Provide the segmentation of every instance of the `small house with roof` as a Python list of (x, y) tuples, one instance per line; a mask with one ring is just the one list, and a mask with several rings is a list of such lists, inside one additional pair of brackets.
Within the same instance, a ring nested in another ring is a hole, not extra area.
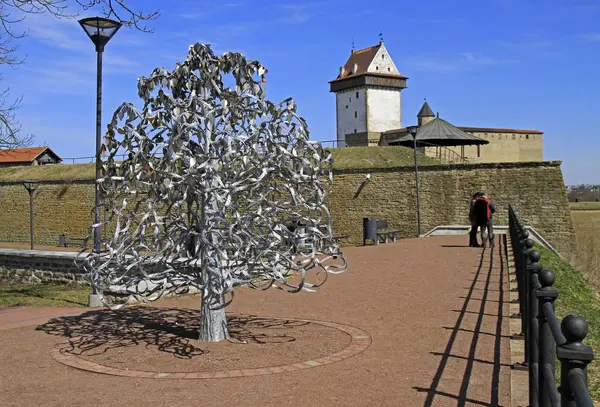
[(63, 160), (47, 146), (41, 146), (43, 147), (24, 148), (20, 148), (4, 150), (0, 150), (0, 167), (21, 166), (30, 166), (54, 164), (60, 163)]
[[(330, 92), (336, 93), (336, 138), (338, 147), (355, 146), (365, 146), (408, 145), (405, 139), (408, 133), (402, 122), (402, 90), (406, 88), (408, 77), (401, 75), (386, 49), (383, 40), (377, 45), (357, 51), (353, 49), (345, 65), (341, 67), (338, 76), (330, 82)], [(420, 128), (437, 119), (439, 125), (431, 126), (427, 130), (429, 137), (434, 130), (442, 132), (434, 137), (463, 137), (467, 133), (488, 143), (476, 142), (472, 144), (444, 145), (435, 145), (419, 144), (426, 155), (439, 157), (448, 156), (460, 157), (461, 162), (502, 162), (543, 161), (543, 132), (535, 130), (462, 126), (456, 126), (436, 116), (426, 100), (417, 115), (417, 124)]]

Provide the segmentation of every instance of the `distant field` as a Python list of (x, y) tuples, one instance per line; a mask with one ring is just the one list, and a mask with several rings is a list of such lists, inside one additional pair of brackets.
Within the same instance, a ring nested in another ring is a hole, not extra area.
[(599, 210), (600, 212), (600, 202), (570, 202), (569, 205), (570, 205), (570, 209), (574, 211), (595, 210)]
[(593, 283), (598, 291), (600, 291), (600, 207), (599, 210), (586, 209), (584, 210), (572, 210), (571, 215), (577, 238), (577, 247), (571, 262), (586, 277)]

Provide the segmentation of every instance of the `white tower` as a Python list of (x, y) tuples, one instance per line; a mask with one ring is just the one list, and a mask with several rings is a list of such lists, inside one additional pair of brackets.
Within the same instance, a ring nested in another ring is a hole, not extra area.
[(400, 74), (385, 47), (382, 40), (378, 45), (357, 51), (352, 50), (349, 59), (341, 69), (338, 77), (330, 82), (330, 92), (336, 93), (336, 122), (338, 147), (346, 147), (346, 134), (355, 133), (362, 133), (369, 139), (379, 138), (379, 134), (384, 131), (402, 128), (401, 109), (401, 90), (407, 87), (405, 82), (408, 78)]

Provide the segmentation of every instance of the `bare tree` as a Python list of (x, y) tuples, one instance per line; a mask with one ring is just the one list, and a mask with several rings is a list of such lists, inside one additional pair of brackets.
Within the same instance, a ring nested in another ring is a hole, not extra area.
[[(104, 142), (107, 158), (103, 164), (104, 176), (100, 181), (114, 231), (105, 243), (108, 250), (99, 254), (83, 254), (83, 265), (89, 272), (91, 282), (101, 293), (120, 292), (140, 301), (153, 301), (168, 293), (182, 293), (194, 287), (202, 293), (200, 340), (217, 341), (228, 338), (225, 308), (236, 285), (259, 289), (278, 288), (289, 292), (314, 291), (326, 281), (327, 275), (344, 272), (347, 265), (332, 235), (330, 213), (326, 198), (333, 180), (331, 153), (315, 142), (309, 140), (306, 122), (296, 114), (296, 105), (291, 98), (276, 104), (265, 99), (264, 76), (266, 69), (257, 61), (247, 61), (241, 53), (227, 53), (216, 57), (208, 45), (196, 44), (190, 47), (188, 57), (171, 72), (158, 68), (138, 81), (138, 92), (145, 105), (140, 111), (132, 103), (124, 103), (115, 113)], [(122, 151), (129, 153), (125, 160), (118, 161)], [(111, 298), (101, 294), (106, 304), (111, 306)], [(230, 88), (223, 83), (233, 77)]]
[[(26, 31), (18, 31), (14, 28), (16, 24), (24, 22), (28, 14), (48, 14), (58, 18), (77, 18), (80, 12), (98, 8), (102, 16), (117, 20), (127, 27), (131, 27), (143, 32), (152, 32), (153, 30), (144, 24), (159, 17), (159, 10), (147, 13), (135, 10), (126, 4), (126, 0), (0, 0), (0, 65), (5, 65), (15, 68), (24, 62), (26, 58), (21, 58), (18, 54), (18, 46), (14, 44), (14, 40), (20, 39), (27, 35)], [(15, 116), (22, 100), (22, 96), (11, 102), (9, 88), (0, 92), (0, 149), (10, 149), (30, 145), (33, 141), (33, 135), (21, 135), (21, 126)]]

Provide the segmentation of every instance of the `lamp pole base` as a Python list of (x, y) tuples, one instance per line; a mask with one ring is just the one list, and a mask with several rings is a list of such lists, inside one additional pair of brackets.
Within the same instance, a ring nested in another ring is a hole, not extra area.
[(96, 294), (89, 294), (88, 297), (88, 307), (94, 308), (103, 307), (104, 305), (101, 300), (100, 295)]

